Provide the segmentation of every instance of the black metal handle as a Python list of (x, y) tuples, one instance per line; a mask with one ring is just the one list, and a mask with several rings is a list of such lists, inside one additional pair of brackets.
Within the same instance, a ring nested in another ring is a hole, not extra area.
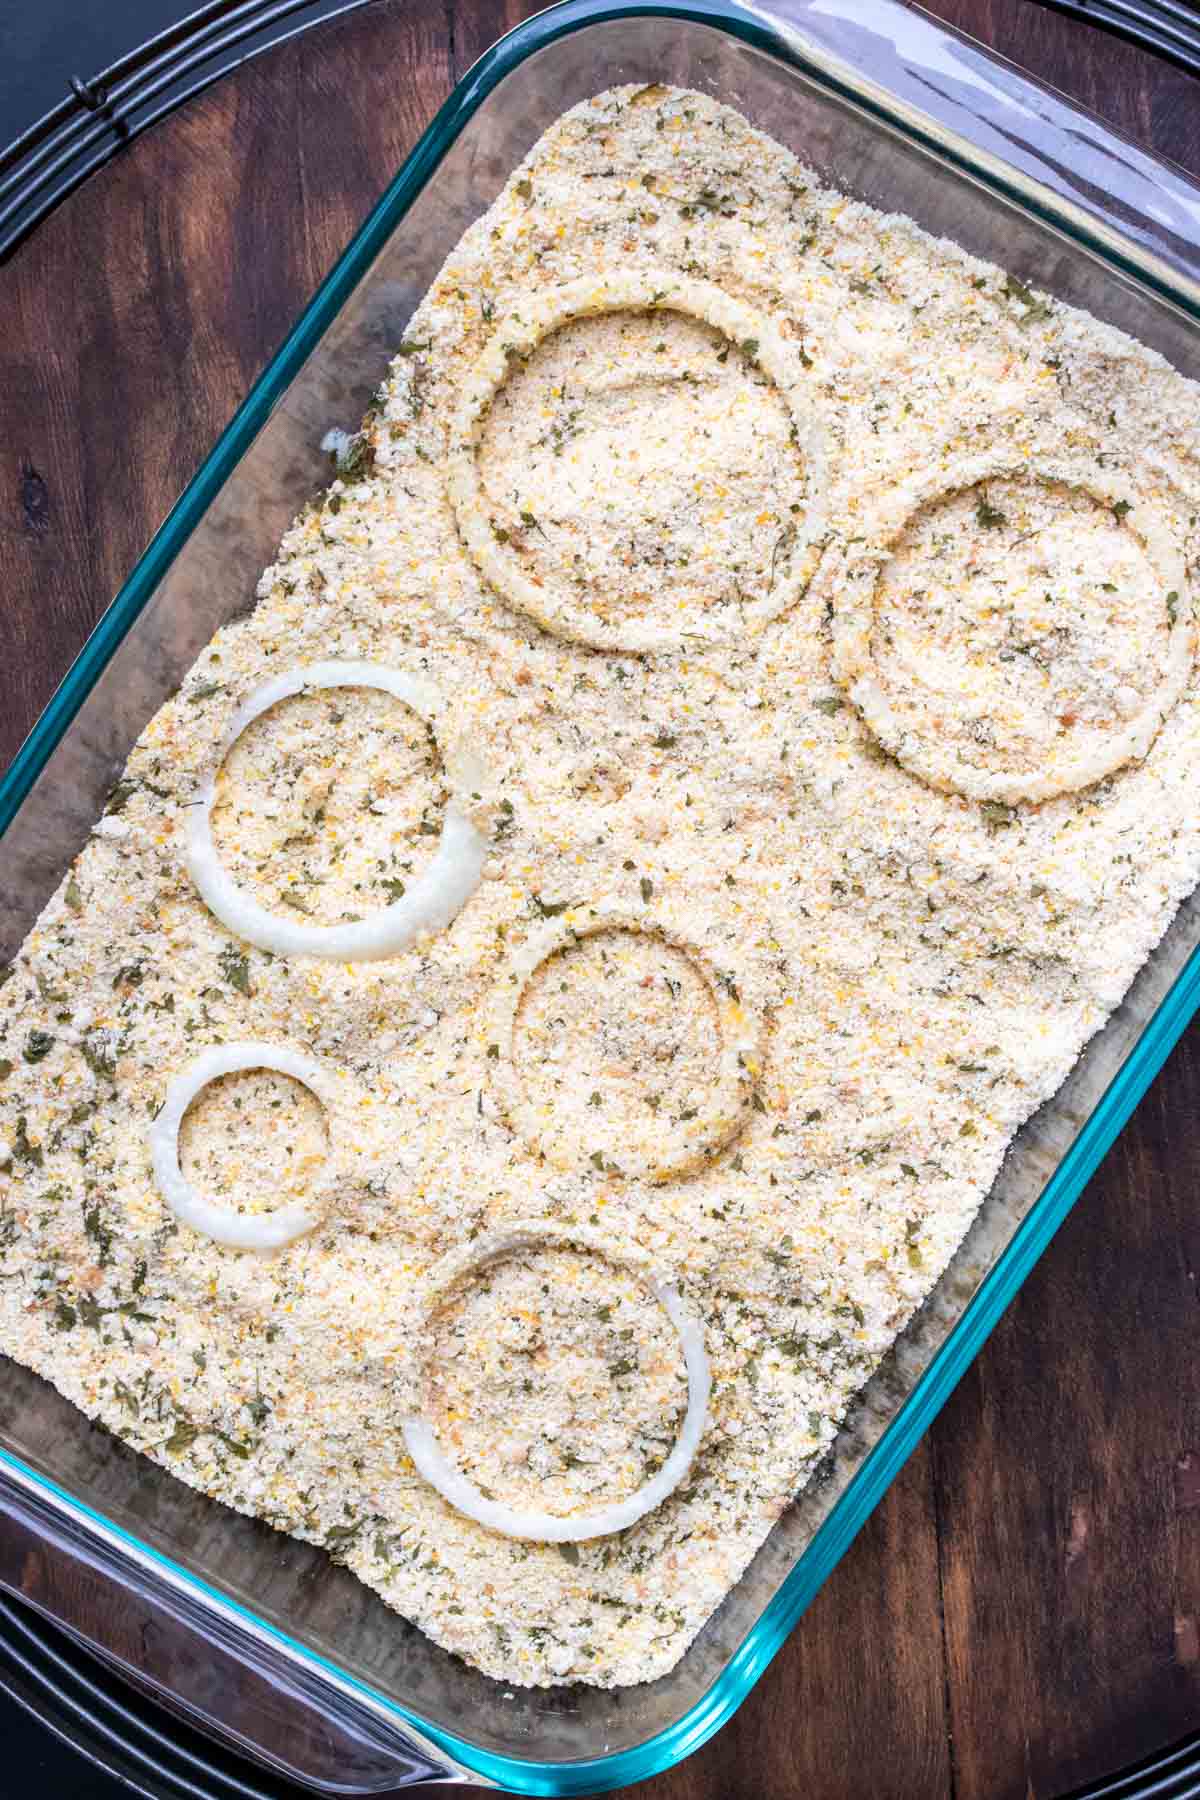
[(212, 0), (89, 79), (73, 76), (68, 95), (0, 154), (0, 261), (9, 255), (33, 228), (84, 179), (145, 130), (251, 56), (317, 24), (358, 9), (369, 0)]
[(1072, 1793), (1066, 1800), (1200, 1800), (1200, 1733), (1196, 1733), (1166, 1750), (1157, 1752), (1123, 1771)]
[(1200, 76), (1200, 18), (1185, 0), (1039, 0), (1042, 4), (1057, 12), (1095, 26), (1159, 55), (1194, 75)]

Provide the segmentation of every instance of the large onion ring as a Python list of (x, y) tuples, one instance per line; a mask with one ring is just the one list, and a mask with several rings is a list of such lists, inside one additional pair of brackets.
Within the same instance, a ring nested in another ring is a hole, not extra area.
[[(830, 545), (814, 580), (814, 591), (829, 604), (832, 618), (832, 668), (872, 733), (908, 770), (934, 786), (983, 802), (1036, 802), (1093, 785), (1131, 761), (1144, 758), (1162, 723), (1183, 692), (1192, 669), (1195, 627), (1185, 559), (1150, 505), (1126, 498), (1131, 484), (1096, 466), (1039, 460), (1032, 465), (1008, 450), (986, 452), (920, 474), (898, 486), (879, 510), (865, 546), (847, 572), (842, 547)], [(916, 512), (933, 501), (992, 479), (1023, 477), (1072, 488), (1110, 509), (1121, 508), (1122, 522), (1136, 538), (1160, 581), (1169, 632), (1164, 676), (1134, 716), (1090, 744), (1068, 745), (1037, 771), (983, 770), (949, 749), (939, 756), (938, 744), (905, 727), (896, 717), (874, 662), (874, 598), (879, 579), (896, 543)], [(1166, 601), (1172, 589), (1182, 598), (1172, 619)]]
[(476, 458), (481, 428), (491, 403), (508, 375), (510, 355), (527, 356), (550, 332), (568, 321), (622, 309), (678, 311), (712, 326), (741, 348), (775, 384), (790, 414), (795, 440), (804, 458), (809, 501), (805, 521), (795, 540), (788, 570), (763, 599), (745, 606), (729, 631), (692, 634), (704, 641), (720, 639), (780, 615), (796, 601), (812, 573), (812, 560), (803, 554), (823, 532), (825, 481), (824, 440), (807, 402), (809, 393), (802, 361), (767, 316), (715, 285), (663, 268), (617, 271), (568, 282), (531, 298), (503, 321), (465, 381), (451, 424), (446, 483), (463, 541), (486, 581), (515, 607), (547, 630), (595, 648), (645, 653), (678, 646), (679, 633), (657, 626), (630, 624), (608, 625), (567, 593), (553, 592), (524, 575), (515, 558), (502, 551), (490, 522)]
[[(488, 1528), (509, 1537), (549, 1543), (581, 1541), (625, 1530), (664, 1502), (686, 1477), (706, 1427), (711, 1378), (702, 1327), (690, 1314), (675, 1286), (655, 1281), (653, 1294), (679, 1332), (688, 1378), (688, 1404), (681, 1430), (668, 1458), (651, 1479), (624, 1500), (588, 1513), (563, 1516), (516, 1509), (486, 1497), (443, 1453), (430, 1422), (421, 1414), (404, 1420), (403, 1431), (408, 1452), (421, 1475), (454, 1507)], [(596, 1231), (557, 1225), (543, 1221), (522, 1221), (493, 1231), (445, 1257), (428, 1278), (423, 1295), (423, 1324), (436, 1304), (468, 1274), (483, 1265), (525, 1248), (582, 1248), (652, 1278), (651, 1258), (634, 1246), (616, 1246)]]
[(278, 1250), (314, 1228), (320, 1216), (297, 1203), (270, 1214), (241, 1215), (195, 1192), (180, 1167), (178, 1138), (182, 1120), (193, 1100), (211, 1082), (228, 1074), (264, 1068), (291, 1077), (305, 1086), (321, 1103), (326, 1104), (326, 1076), (319, 1064), (302, 1053), (263, 1042), (241, 1041), (214, 1047), (203, 1052), (171, 1080), (163, 1106), (149, 1129), (149, 1141), (155, 1177), (173, 1214), (181, 1222), (225, 1247), (263, 1252)]
[[(361, 920), (332, 926), (306, 925), (277, 917), (243, 892), (221, 864), (212, 838), (211, 816), (219, 767), (246, 727), (281, 700), (313, 688), (366, 687), (390, 693), (436, 728), (442, 705), (432, 689), (407, 674), (382, 665), (355, 661), (328, 661), (287, 672), (255, 690), (237, 712), (223, 738), (216, 766), (206, 779), (191, 813), (186, 854), (189, 872), (210, 911), (239, 938), (278, 955), (310, 955), (347, 961), (380, 959), (402, 950), (423, 931), (435, 932), (450, 923), (478, 886), (487, 852), (486, 841), (453, 798), (448, 805), (437, 850), (431, 864), (399, 900)], [(477, 781), (476, 771), (449, 769), (450, 774)]]
[(658, 1126), (653, 1153), (642, 1154), (625, 1142), (611, 1146), (612, 1166), (623, 1175), (660, 1182), (698, 1168), (732, 1138), (749, 1105), (759, 1064), (760, 1030), (758, 1018), (742, 1000), (734, 997), (703, 951), (653, 917), (598, 903), (570, 909), (525, 939), (496, 980), (484, 1025), (488, 1047), (487, 1067), (501, 1107), (511, 1126), (536, 1150), (564, 1169), (574, 1170), (579, 1162), (552, 1143), (547, 1145), (544, 1120), (527, 1099), (514, 1056), (516, 1023), (524, 992), (533, 973), (552, 956), (599, 932), (622, 931), (654, 936), (682, 954), (695, 967), (708, 988), (718, 1019), (722, 1049), (706, 1099), (692, 1118)]

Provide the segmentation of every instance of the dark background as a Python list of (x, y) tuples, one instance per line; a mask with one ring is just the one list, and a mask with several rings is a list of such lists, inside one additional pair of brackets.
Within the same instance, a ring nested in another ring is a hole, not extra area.
[(39, 1794), (47, 1800), (129, 1800), (129, 1789), (92, 1769), (75, 1751), (59, 1743), (46, 1728), (0, 1694), (0, 1742), (4, 1747), (4, 1767), (0, 1775), (0, 1791), (7, 1800)]
[(72, 74), (86, 79), (162, 29), (194, 12), (199, 0), (0, 0), (0, 148), (4, 147), (63, 97)]
[[(131, 50), (198, 10), (203, 0), (0, 0), (0, 151), (66, 95), (72, 75), (88, 81)], [(339, 10), (345, 0), (313, 0), (279, 27), (250, 35), (234, 51), (212, 61), (211, 69), (225, 68), (269, 41)]]

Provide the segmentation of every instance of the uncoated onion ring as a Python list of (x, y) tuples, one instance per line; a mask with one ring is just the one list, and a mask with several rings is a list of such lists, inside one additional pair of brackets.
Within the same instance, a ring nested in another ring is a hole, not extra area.
[(330, 660), (290, 671), (255, 690), (235, 715), (223, 739), (216, 766), (206, 779), (191, 813), (186, 858), (190, 874), (210, 911), (240, 939), (280, 955), (306, 954), (346, 961), (381, 959), (402, 950), (424, 931), (434, 932), (447, 926), (474, 892), (480, 880), (487, 852), (486, 841), (454, 799), (449, 802), (434, 860), (399, 900), (361, 920), (331, 926), (307, 925), (277, 917), (242, 891), (220, 862), (212, 837), (211, 817), (219, 765), (248, 726), (281, 700), (312, 688), (365, 687), (389, 692), (434, 727), (442, 709), (435, 691), (401, 671), (368, 662)]
[(171, 1081), (163, 1106), (150, 1127), (149, 1140), (155, 1176), (171, 1211), (180, 1222), (226, 1247), (264, 1252), (279, 1249), (311, 1230), (318, 1222), (319, 1215), (296, 1203), (268, 1215), (241, 1215), (198, 1194), (184, 1176), (179, 1161), (178, 1137), (182, 1120), (193, 1100), (209, 1083), (227, 1074), (263, 1068), (289, 1076), (302, 1084), (322, 1101), (326, 1075), (314, 1060), (299, 1052), (262, 1042), (244, 1041), (217, 1046), (203, 1052)]

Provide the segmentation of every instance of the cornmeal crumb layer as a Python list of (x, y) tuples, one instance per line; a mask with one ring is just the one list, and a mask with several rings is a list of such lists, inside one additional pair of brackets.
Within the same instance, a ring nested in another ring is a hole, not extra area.
[[(452, 253), (411, 321), (376, 404), (327, 493), (290, 527), (251, 614), (223, 629), (140, 737), (108, 811), (29, 936), (0, 991), (0, 1345), (161, 1466), (223, 1502), (325, 1547), (438, 1642), (505, 1683), (641, 1683), (671, 1669), (829, 1446), (850, 1401), (947, 1265), (1022, 1121), (1057, 1088), (1200, 876), (1200, 753), (1192, 590), (1200, 495), (1197, 390), (1150, 350), (916, 228), (824, 188), (793, 156), (707, 97), (659, 86), (602, 93), (559, 119)], [(392, 694), (362, 687), (291, 694), (247, 728), (222, 765), (211, 818), (215, 853), (246, 895), (279, 917), (335, 927), (396, 903), (430, 868), (451, 794), (488, 843), (481, 881), (447, 926), (376, 962), (275, 954), (238, 940), (205, 908), (185, 864), (188, 818), (239, 707), (266, 681), (331, 658), (397, 668), (438, 696), (437, 732)], [(616, 1536), (552, 1545), (499, 1536), (446, 1504), (408, 1459), (401, 1425), (419, 1413), (475, 1487), (509, 1507), (567, 1516), (626, 1501), (662, 1467), (681, 1429), (689, 1392), (679, 1336), (655, 1295), (666, 1282), (703, 1327), (713, 1383), (706, 1434), (680, 1487)], [(201, 1194), (243, 1215), (307, 1207), (318, 1224), (269, 1257), (223, 1247), (176, 1220), (153, 1177), (147, 1131), (173, 1079), (210, 1046), (249, 1040), (295, 1050), (322, 1071), (314, 1088), (266, 1068), (227, 1074), (198, 1094), (180, 1129), (181, 1171)], [(518, 1235), (425, 1310), (420, 1297), (441, 1260), (520, 1220), (554, 1221), (566, 1236)]]

